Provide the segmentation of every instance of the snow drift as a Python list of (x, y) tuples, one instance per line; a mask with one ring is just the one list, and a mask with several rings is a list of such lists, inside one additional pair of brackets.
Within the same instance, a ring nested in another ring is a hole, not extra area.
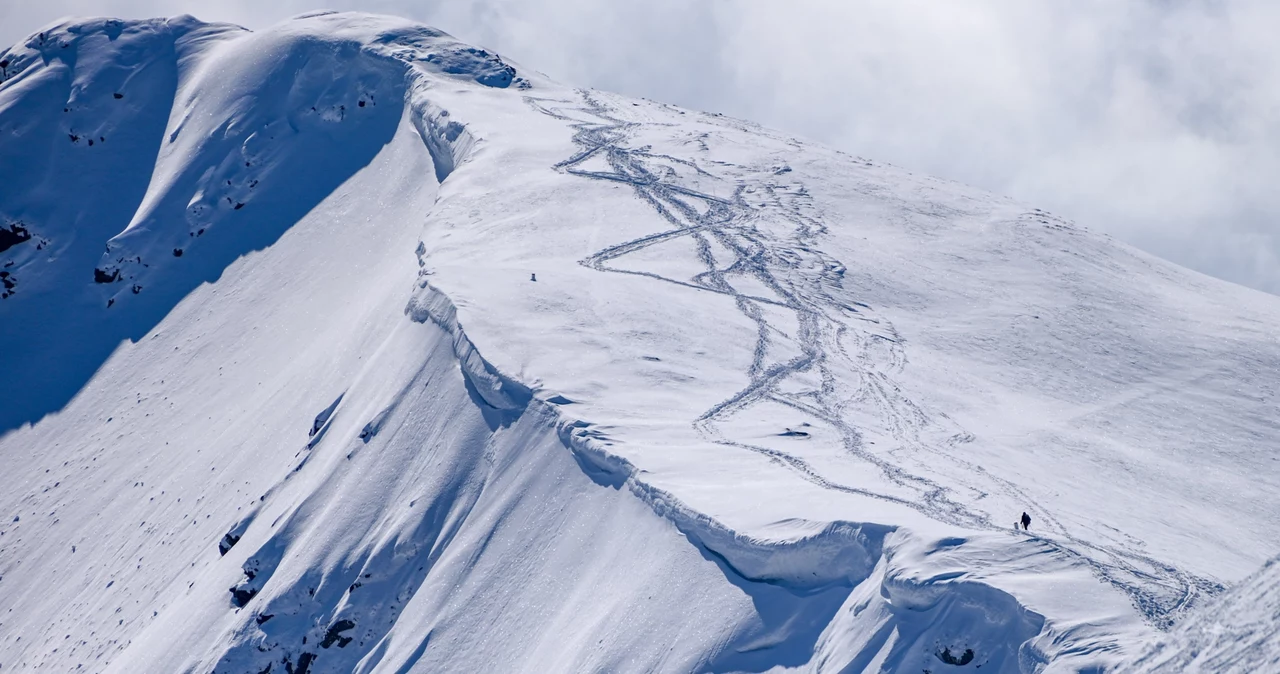
[[(735, 119), (570, 88), (430, 28), (386, 17), (318, 12), (257, 33), (185, 17), (155, 21), (75, 20), (48, 27), (7, 51), (0, 91), (0, 467), (0, 667), (5, 671), (236, 672), (619, 671), (1095, 671), (1141, 655), (1184, 616), (1273, 555), (1280, 506), (1273, 383), (1280, 371), (1278, 300), (1181, 270), (1033, 208), (779, 135)], [(1034, 516), (1030, 532), (1010, 526), (1024, 509)]]

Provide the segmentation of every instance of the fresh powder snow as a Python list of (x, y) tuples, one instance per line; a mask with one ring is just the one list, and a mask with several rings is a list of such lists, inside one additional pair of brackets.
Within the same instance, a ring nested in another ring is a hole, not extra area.
[(1280, 552), (1279, 298), (1192, 273), (1032, 206), (805, 142), (737, 119), (565, 85), (432, 28), (390, 17), (321, 11), (257, 32), (187, 17), (141, 21), (84, 18), (45, 27), (0, 55), (0, 672), (195, 672), (293, 674), (332, 672), (921, 672), (1280, 671), (1274, 555)]

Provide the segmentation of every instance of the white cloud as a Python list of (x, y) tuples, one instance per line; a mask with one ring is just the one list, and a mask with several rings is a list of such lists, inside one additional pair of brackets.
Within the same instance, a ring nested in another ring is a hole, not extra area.
[[(1280, 44), (1271, 33), (1280, 23), (1280, 4), (1264, 0), (1079, 0), (1069, 3), (1030, 3), (1019, 0), (804, 2), (749, 0), (653, 0), (644, 3), (571, 0), (330, 1), (332, 7), (392, 13), (427, 21), (459, 37), (486, 45), (558, 79), (745, 117), (843, 149), (1012, 195), (1202, 271), (1280, 293), (1280, 76)], [(7, 3), (0, 11), (0, 42), (10, 42), (63, 14), (162, 15), (186, 12), (258, 28), (312, 7), (307, 1), (226, 0), (195, 5), (172, 0), (44, 0), (39, 3)]]

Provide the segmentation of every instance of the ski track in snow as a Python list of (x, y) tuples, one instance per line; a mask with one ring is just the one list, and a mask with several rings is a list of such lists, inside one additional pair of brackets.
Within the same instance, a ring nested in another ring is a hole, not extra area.
[[(627, 143), (640, 123), (625, 120), (595, 92), (581, 91), (580, 102), (524, 97), (535, 110), (571, 125), (576, 152), (553, 168), (581, 178), (626, 184), (672, 228), (603, 248), (578, 263), (604, 273), (630, 274), (731, 297), (740, 313), (756, 325), (757, 336), (746, 386), (690, 422), (708, 441), (760, 454), (822, 488), (870, 497), (912, 508), (935, 520), (970, 529), (1009, 531), (984, 512), (953, 497), (957, 490), (903, 465), (909, 460), (924, 468), (926, 459), (936, 457), (966, 473), (945, 478), (982, 496), (994, 490), (1024, 504), (1048, 534), (1033, 535), (1059, 552), (1087, 564), (1100, 579), (1124, 591), (1149, 623), (1166, 630), (1202, 598), (1222, 592), (1221, 584), (1194, 575), (1131, 548), (1093, 543), (1077, 536), (1021, 488), (960, 457), (956, 450), (975, 438), (947, 418), (931, 414), (912, 401), (892, 378), (908, 365), (902, 339), (891, 323), (863, 302), (840, 302), (828, 289), (841, 287), (846, 266), (815, 245), (827, 229), (803, 185), (788, 187), (773, 181), (716, 176), (695, 160), (653, 153), (648, 146), (630, 147)], [(845, 453), (876, 468), (886, 480), (912, 495), (904, 497), (848, 485), (826, 477), (806, 459), (780, 450), (731, 439), (724, 433), (732, 416), (764, 403), (782, 404), (837, 429)], [(687, 281), (648, 271), (616, 268), (611, 263), (641, 250), (682, 237), (692, 238), (704, 270)], [(888, 452), (896, 461), (869, 450), (848, 415), (851, 410), (873, 414), (890, 432), (899, 447)], [(801, 353), (786, 359), (772, 356), (786, 328), (771, 323), (764, 310), (768, 306), (792, 312), (799, 327), (793, 337)], [(676, 166), (734, 186), (728, 199), (683, 184)], [(774, 299), (736, 290), (734, 279), (752, 278), (776, 295)], [(790, 169), (726, 165), (749, 174), (785, 175)], [(595, 157), (603, 157), (611, 171), (591, 170), (581, 167)], [(821, 384), (816, 389), (798, 381), (801, 374), (816, 374)], [(727, 264), (715, 256), (713, 242), (733, 255)], [(857, 373), (853, 378), (836, 376), (835, 366)], [(802, 383), (800, 392), (782, 390), (785, 383)], [(785, 224), (783, 236), (776, 234), (778, 224)]]

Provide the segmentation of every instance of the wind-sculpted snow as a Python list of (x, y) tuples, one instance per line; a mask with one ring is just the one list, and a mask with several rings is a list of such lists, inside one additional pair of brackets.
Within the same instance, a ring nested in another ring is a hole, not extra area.
[[(1273, 554), (1280, 527), (1272, 381), (1280, 374), (1278, 302), (1159, 262), (1036, 209), (790, 139), (734, 119), (562, 86), (434, 29), (385, 17), (316, 12), (258, 33), (192, 19), (64, 22), (7, 51), (0, 105), (0, 225), (0, 469), (0, 671), (426, 672), (431, 671), (1097, 671), (1133, 659), (1165, 663), (1184, 616), (1226, 605), (1205, 600)], [(1010, 526), (1024, 510), (1033, 515), (1030, 531)]]
[(1240, 674), (1280, 670), (1280, 559), (1274, 558), (1267, 561), (1259, 571), (1242, 581), (1211, 603), (1190, 614), (1185, 621), (1153, 643), (1141, 654), (1117, 670), (1133, 674), (1168, 672)]
[(477, 351), (457, 321), (456, 309), (448, 298), (435, 290), (425, 280), (419, 283), (419, 291), (412, 297), (405, 313), (419, 323), (432, 322), (452, 336), (454, 354), (470, 387), (478, 394), (485, 404), (498, 410), (521, 411), (529, 401), (530, 394), (527, 388), (496, 371)]

